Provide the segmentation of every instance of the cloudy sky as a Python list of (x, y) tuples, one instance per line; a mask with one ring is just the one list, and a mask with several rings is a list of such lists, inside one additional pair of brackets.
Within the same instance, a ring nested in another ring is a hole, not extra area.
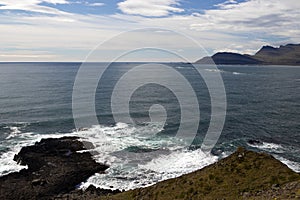
[[(226, 51), (239, 52), (251, 54), (258, 50), (263, 45), (272, 45), (276, 46), (289, 43), (300, 43), (300, 4), (298, 0), (193, 0), (68, 0), (0, 0), (0, 61), (84, 61), (89, 53), (97, 46), (105, 41), (109, 40), (122, 33), (136, 29), (151, 28), (158, 28), (167, 29), (187, 36), (194, 39), (198, 44), (202, 45), (209, 54), (219, 51)], [(188, 59), (194, 60), (202, 56), (200, 52), (190, 46), (185, 42), (169, 36), (166, 40), (158, 33), (154, 34), (140, 31), (140, 34), (126, 35), (140, 41), (150, 41), (158, 43), (165, 41), (166, 49), (168, 45), (178, 52), (184, 51), (189, 52)], [(126, 36), (124, 41), (117, 40), (105, 52), (113, 57), (123, 50), (132, 48), (130, 42), (126, 42)], [(165, 55), (157, 59), (171, 62), (172, 58)], [(143, 60), (136, 56), (135, 61)], [(98, 61), (108, 61), (103, 58)]]

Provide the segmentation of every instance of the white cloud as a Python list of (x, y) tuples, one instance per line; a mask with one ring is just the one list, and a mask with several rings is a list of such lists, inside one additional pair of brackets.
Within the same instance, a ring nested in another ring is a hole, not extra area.
[(140, 27), (147, 27), (152, 26), (156, 27), (167, 28), (185, 33), (194, 38), (201, 44), (212, 51), (227, 50), (244, 53), (253, 53), (258, 50), (261, 46), (266, 44), (275, 45), (290, 43), (300, 43), (300, 5), (298, 0), (271, 0), (267, 1), (255, 0), (250, 0), (240, 3), (230, 0), (218, 5), (213, 9), (207, 10), (202, 13), (194, 13), (190, 15), (174, 15), (162, 18), (145, 18), (141, 16), (116, 15), (117, 18), (129, 21), (132, 21)]
[(66, 0), (43, 0), (43, 2), (45, 2), (55, 4), (68, 4), (68, 1)]
[(236, 4), (224, 4), (219, 7), (221, 9), (207, 10), (203, 16), (211, 22), (215, 24), (215, 28), (220, 25), (230, 25), (230, 27), (235, 27), (235, 29), (259, 29), (261, 30), (267, 27), (276, 27), (283, 28), (283, 26), (291, 24), (298, 24), (294, 19), (299, 19), (300, 15), (299, 11), (300, 9), (300, 5), (298, 0), (284, 0), (286, 1), (276, 0), (263, 1), (259, 0), (252, 0)]
[(96, 3), (91, 3), (87, 5), (91, 6), (95, 6), (98, 7), (106, 5), (103, 3), (98, 2)]
[(123, 13), (127, 14), (140, 15), (150, 17), (160, 17), (167, 16), (172, 13), (179, 13), (184, 11), (184, 9), (180, 8), (178, 8), (179, 4), (179, 0), (162, 0), (164, 1), (158, 0), (125, 0), (125, 1), (118, 3), (118, 7)]
[[(207, 10), (202, 13), (194, 13), (190, 15), (171, 15), (160, 18), (154, 17), (144, 17), (140, 15), (117, 14), (111, 15), (82, 15), (78, 14), (66, 15), (45, 16), (37, 13), (33, 15), (16, 15), (12, 13), (4, 13), (0, 14), (0, 25), (1, 33), (0, 42), (2, 47), (9, 49), (31, 49), (33, 54), (38, 51), (43, 50), (49, 53), (39, 53), (38, 55), (56, 55), (48, 59), (59, 60), (74, 60), (79, 61), (84, 59), (88, 52), (100, 43), (124, 31), (140, 28), (151, 27), (165, 28), (183, 33), (193, 38), (211, 53), (218, 51), (229, 51), (245, 53), (253, 53), (258, 50), (261, 46), (266, 44), (275, 45), (300, 42), (300, 6), (297, 0), (272, 0), (266, 1), (251, 0), (241, 3), (226, 3), (231, 6), (216, 7), (211, 10)], [(188, 49), (187, 44), (170, 37), (169, 39), (164, 41), (162, 36), (164, 33), (160, 31), (155, 34), (139, 34), (132, 36), (141, 40), (157, 41), (162, 43), (173, 49)], [(131, 48), (135, 45), (125, 40), (110, 47), (106, 53), (116, 55), (119, 49), (126, 48)], [(17, 52), (7, 50), (3, 50), (2, 55), (21, 55), (19, 60), (26, 60), (24, 55), (30, 55), (30, 52)], [(190, 59), (196, 59), (201, 57), (200, 53), (195, 51), (190, 50)], [(40, 59), (47, 58), (40, 56)], [(5, 60), (3, 56), (0, 59)]]
[(48, 14), (67, 14), (67, 13), (51, 7), (40, 5), (41, 3), (60, 4), (68, 4), (68, 1), (66, 0), (21, 0), (23, 1), (17, 0), (0, 0), (0, 10), (19, 10), (26, 11), (43, 13)]
[(226, 8), (231, 7), (232, 4), (236, 4), (239, 3), (235, 0), (228, 0), (224, 2), (216, 5), (214, 6), (221, 8)]
[(300, 5), (298, 0), (285, 0), (287, 1), (275, 0), (264, 1), (258, 0), (250, 0), (242, 3), (233, 3), (219, 4), (217, 9), (208, 10), (203, 13), (205, 14), (195, 14), (193, 15), (199, 19), (193, 21), (196, 22), (189, 25), (191, 29), (199, 32), (206, 31), (218, 31), (227, 34), (231, 34), (237, 37), (245, 36), (246, 35), (251, 36), (250, 39), (254, 39), (261, 40), (264, 36), (268, 43), (273, 43), (274, 40), (278, 40), (294, 42), (299, 42), (300, 30)]
[(34, 61), (31, 59), (34, 59), (36, 61), (44, 61), (45, 59), (50, 60), (48, 59), (59, 58), (55, 55), (47, 54), (36, 54), (36, 52), (27, 52), (30, 54), (0, 54), (0, 57), (2, 61), (15, 61), (15, 59), (21, 59), (19, 58), (26, 59), (30, 59), (30, 61)]

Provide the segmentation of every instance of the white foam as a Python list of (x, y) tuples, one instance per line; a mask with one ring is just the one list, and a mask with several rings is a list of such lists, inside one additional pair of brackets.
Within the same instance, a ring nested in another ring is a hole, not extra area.
[(225, 70), (215, 69), (203, 69), (209, 72), (213, 72), (224, 73), (232, 73), (234, 75), (241, 75), (245, 73), (236, 72), (224, 71)]
[(278, 155), (279, 154), (284, 155), (284, 152), (288, 152), (292, 151), (293, 148), (291, 147), (283, 147), (282, 145), (273, 143), (262, 142), (262, 144), (253, 145), (249, 144), (247, 145), (258, 148), (272, 154), (274, 157), (286, 165), (291, 169), (294, 171), (299, 173), (300, 171), (300, 163), (289, 160)]
[(289, 167), (289, 168), (298, 173), (300, 173), (300, 163), (289, 160), (284, 158), (277, 155), (274, 155), (274, 157)]
[[(9, 152), (5, 153), (0, 156), (0, 162), (13, 166), (10, 172), (15, 171), (19, 171), (20, 167), (12, 160), (14, 155), (19, 152), (22, 147), (32, 145), (43, 138), (57, 138), (65, 136), (74, 136), (81, 137), (80, 141), (88, 141), (93, 143), (96, 148), (92, 150), (100, 153), (94, 157), (100, 162), (105, 162), (114, 161), (114, 157), (109, 154), (113, 152), (119, 151), (129, 146), (141, 146), (150, 147), (156, 144), (163, 143), (160, 141), (153, 141), (149, 140), (145, 142), (142, 141), (146, 138), (153, 136), (160, 131), (155, 127), (161, 127), (158, 125), (150, 125), (145, 127), (137, 128), (128, 125), (124, 123), (117, 123), (115, 127), (99, 126), (95, 126), (91, 128), (80, 131), (77, 131), (70, 133), (38, 134), (36, 133), (23, 133), (17, 128), (11, 128), (14, 132), (7, 137), (3, 146), (10, 149)], [(4, 169), (0, 171), (0, 176), (4, 170)], [(137, 133), (144, 133), (147, 132), (147, 135)]]
[(203, 69), (209, 72), (216, 72), (220, 73), (221, 72), (225, 72), (223, 70), (215, 69)]
[(12, 127), (7, 127), (10, 129), (10, 133), (9, 134), (6, 138), (6, 139), (10, 139), (17, 136), (17, 135), (21, 133), (20, 128), (21, 127), (10, 126)]
[(255, 144), (257, 145), (247, 144), (250, 146), (258, 148), (264, 150), (271, 152), (278, 153), (284, 153), (284, 149), (282, 145), (273, 143), (262, 142), (262, 144)]
[[(6, 175), (6, 174), (19, 171), (22, 169), (27, 168), (27, 166), (22, 166), (13, 160), (15, 154), (16, 154), (20, 151), (22, 147), (33, 145), (35, 142), (39, 141), (43, 138), (57, 138), (62, 136), (63, 135), (55, 134), (49, 134), (41, 135), (30, 132), (25, 133), (17, 132), (17, 134), (12, 137), (6, 139), (4, 144), (0, 144), (10, 149), (8, 150), (10, 151), (1, 154), (0, 157), (0, 164), (1, 162), (0, 169), (0, 176)], [(65, 135), (69, 135), (71, 134), (67, 134)]]
[[(1, 163), (0, 168), (0, 176), (13, 172), (16, 172), (21, 170), (22, 169), (27, 168), (27, 166), (22, 166), (18, 165), (14, 160), (13, 162), (14, 155), (18, 153), (21, 149), (22, 147), (30, 145), (36, 141), (30, 139), (28, 140), (24, 138), (32, 135), (34, 134), (28, 133), (24, 133), (26, 134), (22, 134), (23, 140), (18, 140), (20, 141), (15, 140), (11, 140), (11, 141), (7, 147), (9, 148), (9, 151), (2, 154), (1, 153), (0, 160)], [(6, 139), (8, 140), (14, 137), (7, 137)], [(18, 132), (18, 133), (20, 137), (20, 132)]]
[(128, 190), (136, 188), (145, 187), (149, 186), (161, 181), (168, 179), (177, 177), (194, 171), (202, 168), (217, 161), (217, 157), (210, 154), (206, 154), (199, 150), (192, 151), (184, 150), (178, 151), (178, 150), (168, 155), (162, 155), (144, 164), (138, 164), (132, 167), (129, 163), (125, 164), (113, 165), (106, 171), (106, 174), (96, 174), (90, 178), (86, 182), (81, 185), (81, 188), (87, 188), (90, 184), (94, 185), (98, 187), (109, 189), (121, 189)]
[(163, 155), (156, 159), (154, 159), (150, 162), (144, 165), (140, 165), (139, 167), (157, 172), (162, 173), (176, 174), (189, 173), (217, 161), (218, 157), (214, 156), (210, 154), (206, 154), (202, 151), (199, 149), (194, 151), (184, 150), (172, 152), (170, 155)]
[(177, 66), (174, 68), (181, 69), (192, 69), (194, 67), (187, 67)]
[[(15, 136), (4, 141), (6, 146), (11, 149), (0, 156), (0, 175), (18, 171), (27, 167), (18, 165), (13, 159), (14, 155), (19, 152), (22, 147), (31, 145), (43, 138), (58, 138), (64, 136), (74, 136), (81, 137), (80, 141), (85, 141), (92, 142), (95, 148), (89, 151), (98, 153), (92, 155), (98, 163), (106, 163), (110, 165), (105, 174), (96, 174), (88, 179), (85, 183), (82, 183), (81, 188), (85, 188), (92, 184), (98, 187), (110, 189), (123, 189), (127, 190), (136, 188), (149, 186), (161, 181), (171, 178), (177, 177), (183, 174), (189, 173), (202, 168), (217, 161), (219, 157), (204, 153), (200, 149), (192, 151), (185, 148), (184, 141), (171, 137), (160, 137), (155, 134), (161, 131), (161, 124), (148, 124), (144, 126), (136, 127), (123, 123), (119, 123), (111, 127), (98, 125), (90, 128), (63, 134), (60, 133), (50, 134), (22, 133), (18, 132)], [(255, 147), (274, 152), (283, 151), (283, 147), (279, 144), (267, 143), (264, 142), (260, 145), (255, 145)], [(300, 171), (300, 164), (279, 158), (284, 163), (285, 163), (295, 171)], [(141, 147), (141, 149), (151, 150), (137, 153), (126, 150), (133, 147)], [(18, 129), (11, 129), (17, 131)]]
[(21, 129), (24, 128), (30, 124), (31, 123), (21, 122), (16, 122), (11, 126), (7, 126), (3, 128), (8, 129), (9, 129), (9, 132), (7, 134), (9, 135), (4, 139), (10, 139), (17, 136), (18, 134), (22, 133)]
[(5, 153), (0, 156), (1, 165), (0, 166), (0, 176), (2, 176), (8, 174), (12, 172), (16, 172), (21, 170), (22, 169), (27, 168), (27, 166), (23, 166), (19, 165), (14, 161), (13, 160), (14, 155), (19, 151), (10, 151), (6, 153)]
[[(95, 126), (87, 130), (76, 132), (76, 135), (84, 138), (94, 144), (97, 154), (93, 155), (97, 162), (106, 163), (110, 165), (110, 167), (105, 174), (96, 174), (89, 178), (87, 182), (81, 184), (81, 188), (86, 188), (91, 184), (101, 188), (112, 189), (123, 189), (127, 190), (142, 187), (148, 186), (167, 179), (176, 177), (194, 171), (217, 161), (217, 157), (204, 153), (200, 150), (191, 151), (184, 149), (184, 141), (171, 137), (159, 137), (155, 135), (160, 131), (161, 124), (149, 124), (145, 126), (135, 127), (123, 123), (119, 123), (113, 127)], [(147, 152), (139, 152), (139, 153), (124, 151), (124, 149), (133, 146), (142, 147), (148, 149), (153, 149), (153, 151)]]
[(232, 72), (233, 75), (240, 75), (244, 73), (235, 72)]

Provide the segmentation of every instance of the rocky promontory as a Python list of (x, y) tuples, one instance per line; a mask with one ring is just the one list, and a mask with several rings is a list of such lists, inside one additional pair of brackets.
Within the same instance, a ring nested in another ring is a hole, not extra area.
[[(103, 173), (109, 166), (97, 163), (96, 163), (89, 152), (85, 152), (79, 153), (78, 151), (85, 150), (85, 146), (75, 137), (66, 137), (57, 139), (52, 138), (48, 139), (43, 139), (32, 146), (24, 147), (13, 159), (21, 165), (27, 165), (29, 169), (24, 169), (19, 172), (12, 173), (2, 177), (0, 177), (0, 200), (15, 200), (22, 199), (26, 200), (33, 199), (52, 199), (57, 197), (57, 196), (69, 193), (75, 190), (77, 185), (88, 179), (88, 178), (96, 173)], [(105, 194), (111, 191), (103, 191)], [(93, 189), (92, 187), (88, 191)]]
[(265, 153), (254, 152), (239, 147), (236, 152), (225, 158), (213, 164), (192, 173), (181, 176), (177, 178), (167, 180), (146, 188), (141, 188), (128, 191), (108, 197), (100, 198), (108, 200), (127, 200), (138, 199), (150, 200), (154, 199), (161, 200), (172, 200), (176, 199), (187, 200), (198, 200), (202, 199), (209, 200), (214, 200), (218, 199), (227, 200), (246, 199), (258, 200), (282, 199), (280, 200), (300, 199), (300, 175), (290, 169), (272, 156)]

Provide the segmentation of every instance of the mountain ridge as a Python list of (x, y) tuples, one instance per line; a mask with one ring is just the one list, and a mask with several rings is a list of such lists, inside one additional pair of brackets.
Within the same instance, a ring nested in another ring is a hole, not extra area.
[(228, 52), (219, 52), (211, 56), (205, 57), (195, 62), (197, 64), (206, 64), (229, 65), (300, 65), (300, 44), (288, 44), (286, 45), (282, 45), (278, 47), (273, 47), (268, 45), (264, 46), (258, 51), (253, 55), (243, 54)]

